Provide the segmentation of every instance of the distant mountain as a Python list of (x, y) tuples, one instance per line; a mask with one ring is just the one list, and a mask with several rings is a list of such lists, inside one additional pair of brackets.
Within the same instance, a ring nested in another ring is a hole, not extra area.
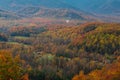
[[(4, 15), (1, 13), (2, 16), (4, 16), (6, 15), (10, 17), (11, 16), (16, 17), (18, 15), (21, 17), (45, 17), (58, 18), (75, 19), (84, 20), (88, 19), (90, 20), (94, 18), (94, 16), (94, 15), (98, 16), (99, 16), (100, 19), (101, 17), (100, 15), (102, 15), (102, 17), (103, 18), (104, 18), (103, 16), (106, 16), (107, 15), (106, 19), (110, 19), (109, 16), (116, 19), (117, 20), (119, 20), (120, 19), (119, 15), (120, 17), (120, 0), (0, 0), (0, 8), (3, 9), (13, 12), (13, 10), (16, 14), (13, 15), (13, 13), (5, 13)], [(93, 13), (91, 14), (89, 13)], [(93, 14), (94, 14), (93, 16), (92, 14)]]
[(15, 13), (21, 17), (42, 17), (57, 18), (72, 19), (86, 20), (90, 19), (88, 20), (93, 20), (92, 15), (83, 11), (80, 10), (76, 7), (72, 6), (72, 5), (60, 0), (3, 0), (5, 1), (1, 0), (0, 1), (0, 5), (1, 3), (0, 7), (7, 10), (15, 12)]
[(17, 14), (21, 15), (19, 16), (30, 17), (43, 17), (54, 18), (58, 18), (71, 19), (86, 20), (94, 20), (93, 15), (85, 12), (83, 11), (78, 11), (73, 9), (61, 8), (52, 8), (38, 7), (26, 7), (22, 9), (17, 12)]
[(15, 10), (29, 6), (42, 6), (52, 8), (73, 8), (73, 6), (63, 2), (64, 1), (58, 0), (0, 0), (0, 5), (1, 3), (0, 7), (4, 8), (5, 9), (11, 10)]
[(101, 11), (107, 14), (115, 14), (113, 15), (118, 14), (120, 14), (120, 0), (109, 0), (105, 3), (100, 7), (99, 6), (100, 11)]
[(16, 19), (21, 18), (19, 16), (14, 13), (0, 9), (0, 18), (5, 19)]
[(117, 13), (115, 12), (120, 13), (120, 0), (62, 0), (66, 3), (68, 3), (68, 4), (78, 8), (85, 11), (97, 13), (104, 14), (108, 14)]
[(17, 10), (21, 8), (32, 6), (37, 6), (42, 7), (40, 6), (44, 7), (55, 8), (65, 8), (74, 9), (78, 9), (89, 12), (96, 13), (104, 14), (108, 14), (117, 13), (115, 12), (119, 13), (120, 11), (120, 7), (119, 3), (120, 5), (120, 0), (0, 0), (0, 5), (1, 3), (0, 7), (5, 9), (12, 10)]

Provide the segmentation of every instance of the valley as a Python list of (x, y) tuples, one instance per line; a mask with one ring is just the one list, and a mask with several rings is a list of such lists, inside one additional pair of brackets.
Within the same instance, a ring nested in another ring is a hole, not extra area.
[(119, 5), (120, 1), (118, 0), (87, 0), (81, 1), (83, 0), (74, 0), (76, 1), (70, 0), (32, 0), (0, 0), (0, 80), (120, 80), (120, 19), (119, 14), (120, 16), (119, 10), (120, 6)]
[[(119, 61), (119, 57), (120, 53), (119, 54), (120, 46), (120, 34), (119, 36), (120, 30), (120, 24), (114, 23), (85, 23), (83, 24), (74, 26), (62, 25), (55, 25), (43, 27), (36, 26), (20, 27), (10, 27), (6, 29), (6, 31), (3, 29), (0, 34), (0, 51), (5, 51), (4, 54), (8, 49), (9, 53), (12, 53), (15, 58), (18, 54), (21, 60), (25, 61), (23, 65), (25, 66), (20, 66), (18, 67), (22, 67), (23, 70), (26, 70), (21, 76), (25, 74), (29, 75), (29, 79), (32, 80), (43, 80), (41, 79), (48, 80), (71, 80), (73, 76), (77, 74), (82, 70), (86, 74), (97, 69), (100, 70), (103, 66), (111, 64), (114, 62), (117, 62), (116, 66), (117, 65)], [(107, 74), (103, 76), (103, 78), (107, 78)], [(117, 69), (119, 70), (119, 68), (114, 68), (113, 71)], [(8, 74), (12, 76), (16, 74)], [(14, 73), (15, 69), (11, 71)], [(20, 78), (18, 77), (14, 80), (16, 80)], [(3, 55), (6, 59), (7, 59), (7, 57)], [(4, 73), (2, 76), (5, 77)], [(17, 76), (21, 75), (19, 74), (15, 76)], [(8, 68), (8, 69), (12, 67), (12, 66)], [(116, 72), (116, 74), (118, 73), (120, 72)], [(75, 79), (73, 78), (73, 80), (77, 80)], [(93, 80), (93, 78), (89, 79)], [(114, 79), (114, 76), (110, 76), (113, 77)], [(119, 78), (117, 75), (118, 79), (119, 80)], [(82, 80), (82, 75), (81, 78)]]

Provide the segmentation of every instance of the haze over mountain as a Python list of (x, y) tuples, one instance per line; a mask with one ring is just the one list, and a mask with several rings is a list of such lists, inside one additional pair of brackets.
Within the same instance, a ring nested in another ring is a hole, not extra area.
[(16, 12), (18, 14), (21, 16), (28, 17), (40, 17), (51, 18), (49, 17), (54, 18), (58, 18), (71, 19), (86, 20), (94, 20), (94, 18), (92, 14), (82, 11), (78, 11), (74, 9), (60, 8), (53, 8), (39, 7), (35, 7), (31, 6), (33, 7), (27, 7), (23, 8)]
[(5, 19), (17, 19), (21, 17), (16, 14), (15, 13), (4, 10), (0, 9), (0, 18)]
[(111, 12), (113, 13), (120, 12), (120, 7), (119, 3), (120, 5), (120, 0), (0, 0), (0, 4), (1, 4), (0, 6), (1, 8), (13, 10), (27, 6), (42, 6), (52, 8), (73, 8), (80, 9), (84, 11), (95, 12), (100, 13), (104, 13), (111, 14)]
[[(18, 15), (20, 16), (18, 17), (36, 17), (34, 16), (39, 17), (47, 17), (51, 16), (53, 18), (61, 18), (59, 17), (63, 18), (78, 19), (78, 18), (84, 20), (86, 20), (86, 16), (87, 17), (94, 19), (92, 18), (96, 16), (91, 15), (94, 14), (98, 16), (99, 15), (107, 15), (108, 18), (108, 15), (113, 17), (118, 20), (120, 14), (120, 0), (0, 0), (0, 8), (3, 9), (13, 12), (14, 12)], [(116, 17), (117, 15), (118, 17)]]
[(44, 17), (59, 18), (72, 19), (87, 20), (93, 20), (93, 15), (92, 15), (88, 13), (78, 9), (78, 8), (73, 6), (70, 4), (60, 0), (45, 0), (47, 1), (43, 0), (25, 0), (27, 1), (22, 0), (18, 1), (19, 0), (9, 0), (3, 1), (4, 0), (0, 1), (0, 4), (2, 4), (0, 7), (0, 8), (10, 11), (14, 12), (20, 17)]
[(41, 6), (53, 8), (72, 8), (72, 6), (63, 2), (60, 0), (4, 0), (6, 1), (3, 0), (1, 2), (0, 0), (0, 4), (2, 4), (0, 7), (10, 10), (14, 10), (19, 8), (23, 8), (27, 6)]

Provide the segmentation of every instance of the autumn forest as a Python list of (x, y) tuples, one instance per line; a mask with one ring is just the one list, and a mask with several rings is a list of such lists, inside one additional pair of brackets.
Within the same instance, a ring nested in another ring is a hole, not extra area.
[[(88, 23), (84, 24), (70, 27), (68, 26), (61, 27), (60, 25), (55, 25), (51, 27), (48, 26), (44, 27), (33, 26), (25, 27), (18, 27), (2, 28), (5, 29), (1, 31), (0, 38), (0, 70), (0, 79), (3, 80), (21, 80), (19, 79), (26, 80), (72, 80), (108, 80), (108, 78), (110, 78), (109, 80), (119, 80), (120, 78), (120, 28), (120, 24), (112, 23)], [(6, 32), (8, 33), (3, 33)]]
[(103, 0), (100, 1), (96, 0), (91, 0), (92, 2), (88, 6), (89, 1), (87, 0), (84, 1), (76, 0), (76, 2), (71, 0), (62, 0), (64, 1), (58, 0), (41, 0), (41, 2), (38, 0), (26, 0), (26, 2), (23, 0), (6, 0), (4, 4), (4, 0), (0, 0), (0, 58), (0, 80), (120, 80), (120, 16), (120, 6), (118, 5), (120, 2), (119, 0), (106, 0), (106, 2)]

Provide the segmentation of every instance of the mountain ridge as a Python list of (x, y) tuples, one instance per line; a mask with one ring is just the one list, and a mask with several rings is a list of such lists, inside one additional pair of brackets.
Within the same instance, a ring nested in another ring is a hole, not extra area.
[(28, 6), (42, 6), (52, 8), (67, 8), (72, 9), (70, 8), (74, 9), (86, 11), (90, 12), (103, 14), (108, 13), (106, 14), (111, 14), (111, 12), (114, 13), (117, 11), (119, 11), (120, 7), (120, 0), (98, 0), (100, 1), (96, 0), (83, 0), (85, 1), (81, 0), (74, 0), (76, 1), (70, 0), (29, 0), (23, 1), (25, 0), (18, 0), (20, 1), (16, 0), (4, 0), (6, 1), (0, 0), (1, 7), (4, 9), (11, 10), (16, 10), (20, 8), (22, 8)]
[[(47, 17), (51, 16), (52, 18), (56, 17), (56, 18), (60, 17), (65, 19), (67, 14), (67, 18), (69, 17), (68, 15), (73, 15), (72, 18), (73, 19), (77, 18), (81, 18), (81, 19), (83, 18), (79, 17), (83, 15), (78, 15), (76, 12), (80, 12), (79, 14), (81, 13), (81, 11), (84, 15), (88, 17), (88, 15), (93, 17), (99, 18), (100, 20), (100, 15), (103, 19), (103, 16), (108, 16), (104, 18), (107, 18), (107, 20), (112, 19), (109, 17), (118, 18), (115, 20), (119, 20), (120, 19), (119, 15), (120, 17), (120, 12), (119, 7), (120, 9), (119, 3), (120, 5), (120, 0), (99, 0), (101, 1), (95, 0), (83, 0), (85, 1), (77, 0), (76, 1), (70, 0), (55, 0), (57, 1), (53, 0), (25, 0), (27, 1), (21, 0), (4, 0), (6, 1), (0, 0), (0, 8), (7, 10), (11, 12), (15, 12), (18, 16), (23, 17), (33, 17), (31, 16), (38, 17)], [(50, 9), (41, 9), (44, 11), (40, 11), (38, 7), (48, 8)], [(65, 9), (67, 9), (67, 13), (69, 13), (69, 14), (64, 13), (65, 12)], [(62, 16), (59, 16), (63, 13), (66, 14)], [(31, 6), (35, 8), (33, 10), (31, 7)], [(73, 10), (75, 11), (71, 11), (71, 9)], [(27, 9), (24, 8), (28, 7), (27, 8)], [(57, 8), (57, 11), (54, 11), (56, 10)], [(53, 8), (54, 10), (52, 10)], [(27, 14), (24, 14), (25, 13)], [(44, 15), (45, 14), (47, 15)]]
[(31, 6), (33, 7), (26, 7), (18, 11), (17, 14), (27, 17), (45, 17), (60, 18), (71, 19), (86, 20), (91, 19), (92, 20), (93, 19), (93, 15), (89, 13), (81, 11), (79, 11), (72, 9), (62, 8), (64, 9), (60, 8), (53, 8), (39, 7)]
[(15, 13), (1, 9), (0, 10), (0, 18), (5, 19), (18, 19), (19, 18), (20, 20), (20, 16), (19, 16)]

